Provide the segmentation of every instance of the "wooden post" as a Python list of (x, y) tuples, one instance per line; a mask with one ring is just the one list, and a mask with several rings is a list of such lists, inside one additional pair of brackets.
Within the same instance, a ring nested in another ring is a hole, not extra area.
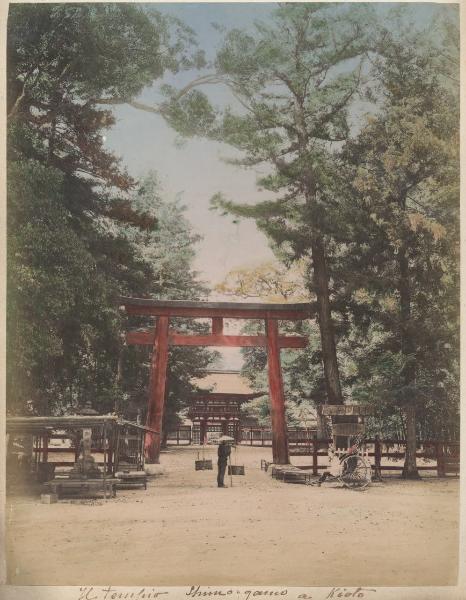
[(223, 335), (223, 318), (221, 317), (213, 317), (212, 320), (212, 334), (215, 335)]
[[(39, 436), (34, 436), (33, 441), (33, 455), (34, 467), (34, 471), (37, 472), (38, 468), (38, 464), (40, 460), (39, 449), (39, 440), (40, 440)], [(7, 434), (8, 443), (7, 444), (7, 456), (9, 456), (11, 451), (10, 444), (12, 445), (13, 441), (13, 437)]]
[(107, 473), (106, 474), (107, 469), (107, 462), (106, 441), (107, 433), (106, 429), (106, 425), (104, 422), (103, 429), (103, 464), (103, 484), (104, 498), (106, 501), (107, 497), (106, 479)]
[(109, 441), (108, 439), (108, 444), (107, 457), (108, 457), (107, 461), (108, 467), (108, 472), (112, 474), (113, 474), (114, 469), (113, 468), (113, 450), (112, 446), (113, 444), (110, 439)]
[(313, 458), (313, 475), (318, 475), (318, 449), (319, 445), (318, 441), (315, 437), (312, 441), (313, 445), (313, 452), (312, 454)]
[(445, 469), (444, 458), (443, 443), (441, 442), (436, 442), (436, 447), (437, 469), (437, 476), (440, 477), (445, 477)]
[(82, 438), (83, 456), (82, 461), (84, 474), (87, 475), (90, 463), (92, 456), (92, 429), (87, 427), (82, 430)]
[(151, 463), (159, 463), (165, 396), (167, 364), (168, 360), (168, 342), (169, 320), (168, 316), (159, 316), (157, 320), (152, 358), (151, 362), (149, 392), (149, 402), (147, 418), (147, 426), (155, 429), (158, 433), (147, 432), (145, 443), (146, 462)]
[(266, 319), (267, 353), (270, 405), (271, 410), (272, 432), (272, 440), (273, 462), (276, 464), (289, 464), (288, 444), (286, 427), (285, 406), (285, 402), (280, 361), (280, 350), (278, 342), (278, 322), (274, 319)]
[(378, 481), (382, 481), (381, 472), (381, 467), (382, 449), (381, 447), (380, 436), (376, 434), (375, 438), (374, 447), (374, 480)]
[(200, 420), (200, 438), (199, 442), (202, 446), (205, 442), (207, 437), (207, 431), (208, 427), (206, 418)]
[[(120, 425), (117, 425), (116, 435), (116, 439), (114, 451), (114, 463), (113, 461), (114, 472), (115, 474), (118, 470), (119, 466), (119, 462), (120, 436)], [(143, 440), (144, 438), (144, 433), (143, 435)]]
[(47, 434), (46, 433), (43, 437), (43, 447), (42, 462), (47, 462), (48, 460), (48, 453), (49, 439), (49, 435)]

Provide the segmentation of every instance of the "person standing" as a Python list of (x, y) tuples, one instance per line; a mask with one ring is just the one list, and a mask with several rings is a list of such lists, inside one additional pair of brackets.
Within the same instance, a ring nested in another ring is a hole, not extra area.
[(224, 479), (226, 468), (231, 451), (230, 447), (225, 440), (221, 440), (218, 449), (218, 472), (217, 481), (218, 487), (226, 487), (224, 484)]

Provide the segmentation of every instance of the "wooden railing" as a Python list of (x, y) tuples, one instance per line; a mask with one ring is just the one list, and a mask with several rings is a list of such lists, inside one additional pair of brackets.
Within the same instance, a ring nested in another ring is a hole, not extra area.
[[(419, 443), (416, 458), (433, 461), (433, 465), (417, 464), (418, 470), (436, 470), (439, 477), (443, 477), (447, 475), (459, 475), (460, 463), (460, 443), (456, 442), (427, 440)], [(401, 471), (404, 467), (398, 464), (390, 464), (390, 461), (397, 461), (404, 460), (406, 444), (405, 440), (379, 439), (366, 439), (363, 450), (370, 461), (373, 471), (379, 474), (383, 471)], [(319, 470), (326, 469), (328, 465), (319, 465), (319, 457), (328, 456), (328, 449), (332, 439), (311, 439), (301, 444), (289, 444), (290, 456), (312, 456), (312, 465), (299, 467), (306, 469), (312, 469), (314, 475), (317, 475)], [(382, 464), (383, 458), (387, 460)]]
[[(251, 445), (270, 446), (272, 445), (272, 432), (270, 428), (262, 427), (241, 427), (241, 442)], [(315, 429), (305, 428), (290, 427), (287, 429), (289, 445), (306, 445), (314, 437), (316, 432)]]
[(182, 425), (176, 429), (169, 432), (167, 438), (167, 443), (176, 443), (176, 445), (184, 444), (188, 444), (188, 445), (192, 444), (192, 427), (189, 425)]
[[(433, 464), (428, 465), (418, 463), (417, 470), (436, 470), (439, 477), (450, 475), (459, 475), (460, 463), (460, 443), (456, 441), (427, 440), (418, 443), (416, 458), (430, 460)], [(315, 431), (302, 428), (288, 428), (289, 456), (308, 456), (313, 458), (310, 465), (298, 465), (303, 469), (311, 469), (315, 476), (320, 471), (328, 468), (327, 464), (319, 464), (319, 457), (328, 457), (328, 449), (332, 439), (317, 439), (313, 437)], [(403, 465), (389, 463), (404, 460), (406, 441), (402, 440), (373, 438), (365, 440), (364, 449), (375, 473), (380, 473), (384, 471), (402, 471)], [(73, 464), (78, 450), (70, 445), (66, 446), (50, 446), (50, 439), (62, 439), (68, 437), (60, 434), (52, 434), (49, 439), (47, 444), (37, 444), (33, 449), (37, 462), (46, 461), (49, 454), (61, 453), (74, 455), (67, 461), (53, 461), (56, 466), (64, 466)], [(270, 447), (272, 443), (272, 430), (265, 428), (242, 428), (242, 443), (248, 445)], [(180, 427), (176, 430), (169, 433), (167, 441), (178, 444), (192, 444), (192, 429), (189, 425)], [(91, 453), (103, 453), (103, 448), (93, 447)]]

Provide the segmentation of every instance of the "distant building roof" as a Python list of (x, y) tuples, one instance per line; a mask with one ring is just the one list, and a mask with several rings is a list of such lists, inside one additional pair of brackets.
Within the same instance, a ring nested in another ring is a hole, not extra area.
[(199, 389), (211, 391), (215, 393), (236, 394), (246, 394), (251, 395), (257, 393), (251, 387), (247, 379), (241, 376), (239, 371), (219, 371), (221, 370), (215, 371), (213, 370), (206, 373), (204, 377), (193, 379), (192, 381)]

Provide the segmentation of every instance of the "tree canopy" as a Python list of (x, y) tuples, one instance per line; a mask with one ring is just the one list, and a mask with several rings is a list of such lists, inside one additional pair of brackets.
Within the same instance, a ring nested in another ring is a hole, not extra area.
[[(192, 233), (179, 201), (166, 201), (153, 176), (140, 183), (129, 175), (104, 145), (104, 132), (115, 123), (111, 110), (102, 104), (135, 97), (142, 89), (161, 79), (163, 75), (203, 63), (191, 30), (176, 20), (130, 4), (11, 5), (8, 28), (8, 346), (7, 383), (10, 412), (52, 414), (73, 410), (90, 400), (102, 413), (116, 409), (136, 413), (148, 384), (148, 353), (140, 349), (131, 352), (123, 347), (121, 333), (125, 324), (118, 310), (118, 296), (200, 297), (208, 293), (191, 268), (198, 237)], [(170, 377), (172, 399), (187, 396), (190, 378), (211, 361), (211, 353), (188, 349), (178, 353)]]

